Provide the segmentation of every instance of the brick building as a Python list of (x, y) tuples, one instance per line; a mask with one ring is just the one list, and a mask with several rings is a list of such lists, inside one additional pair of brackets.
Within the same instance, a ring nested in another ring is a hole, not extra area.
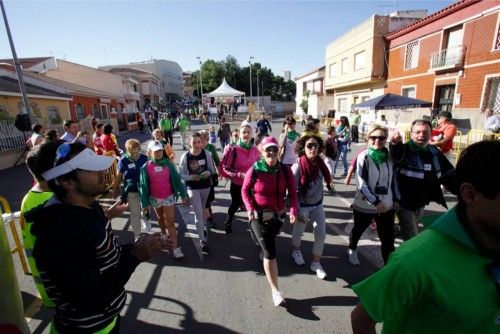
[(432, 102), (434, 111), (446, 110), (451, 111), (458, 127), (463, 129), (482, 128), (483, 116), (480, 111), (487, 106), (500, 113), (500, 1), (478, 0), (462, 0), (399, 30), (386, 34), (388, 53), (388, 66), (386, 92), (408, 96)]

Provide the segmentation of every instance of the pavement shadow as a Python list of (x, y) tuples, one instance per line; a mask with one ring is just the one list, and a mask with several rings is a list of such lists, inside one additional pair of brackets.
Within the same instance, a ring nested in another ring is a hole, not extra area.
[(306, 299), (293, 299), (287, 298), (284, 307), (291, 315), (307, 320), (317, 321), (321, 320), (314, 312), (316, 307), (323, 306), (349, 306), (349, 307), (357, 305), (358, 301), (358, 297), (348, 296), (324, 296), (326, 297), (321, 297)]

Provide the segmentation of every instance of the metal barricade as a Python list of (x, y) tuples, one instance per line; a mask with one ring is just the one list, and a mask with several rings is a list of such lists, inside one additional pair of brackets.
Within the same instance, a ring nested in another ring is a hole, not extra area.
[[(10, 206), (7, 200), (2, 196), (0, 196), (0, 205), (2, 208), (2, 217), (6, 225), (8, 224), (10, 228), (14, 242), (15, 246), (11, 251), (11, 254), (18, 253), (23, 270), (25, 274), (30, 274), (30, 272), (25, 254), (23, 245), (19, 236), (18, 231), (16, 227), (16, 221), (20, 221), (22, 218), (20, 212), (16, 212), (12, 213)], [(22, 221), (21, 224), (25, 224)]]
[(484, 139), (486, 132), (482, 130), (476, 129), (472, 129), (468, 132), (467, 136), (466, 145), (465, 147), (467, 147), (472, 144), (480, 141), (484, 140)]

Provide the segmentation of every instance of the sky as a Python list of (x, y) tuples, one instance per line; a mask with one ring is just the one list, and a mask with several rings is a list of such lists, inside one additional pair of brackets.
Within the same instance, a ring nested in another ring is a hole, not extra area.
[[(291, 71), (293, 78), (324, 65), (325, 47), (338, 37), (374, 14), (387, 14), (396, 10), (427, 9), (430, 15), (454, 2), (449, 0), (431, 0), (409, 1), (401, 0), (343, 1), (115, 1), (31, 1), (3, 0), (18, 58), (50, 56), (94, 67), (143, 61), (151, 59), (165, 59), (177, 62), (185, 72), (199, 69), (198, 56), (203, 61), (208, 59), (223, 60), (229, 55), (235, 56), (241, 67), (247, 66), (250, 58), (266, 67), (271, 68), (275, 75), (282, 75), (285, 70)], [(5, 26), (0, 25), (0, 58), (12, 58)]]

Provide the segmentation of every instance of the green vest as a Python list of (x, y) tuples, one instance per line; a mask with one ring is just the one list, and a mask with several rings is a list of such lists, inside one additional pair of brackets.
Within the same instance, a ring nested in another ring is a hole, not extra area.
[[(25, 250), (35, 284), (40, 294), (43, 304), (47, 307), (53, 308), (55, 305), (51, 299), (47, 295), (45, 288), (43, 284), (34, 259), (32, 254), (36, 239), (31, 233), (32, 222), (27, 220), (25, 226), (22, 232), (22, 236)], [(21, 213), (24, 215), (31, 210), (43, 204), (51, 198), (53, 194), (52, 192), (41, 192), (30, 190), (23, 199), (21, 206)]]
[(161, 129), (164, 131), (172, 131), (173, 126), (172, 121), (171, 119), (161, 119), (159, 124)]

